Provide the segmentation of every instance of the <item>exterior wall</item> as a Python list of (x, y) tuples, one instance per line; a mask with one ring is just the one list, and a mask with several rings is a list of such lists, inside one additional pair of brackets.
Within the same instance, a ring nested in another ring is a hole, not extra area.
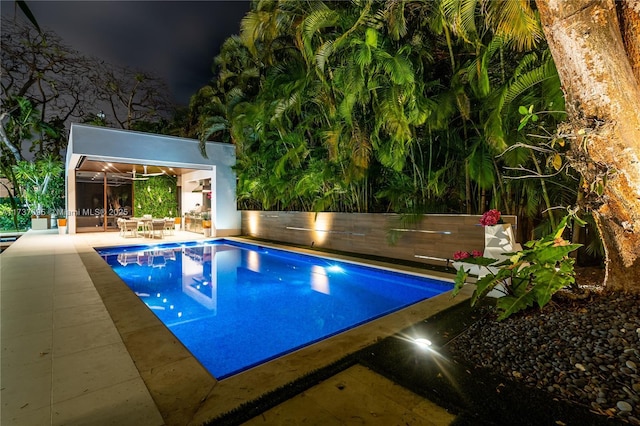
[[(404, 224), (401, 215), (389, 214), (328, 213), (296, 212), (242, 211), (242, 234), (258, 238), (341, 251), (392, 258), (438, 265), (445, 265), (448, 260), (452, 260), (454, 252), (461, 251), (484, 250), (484, 229), (479, 223), (480, 215), (423, 215), (417, 224)], [(503, 220), (517, 229), (517, 216), (502, 216)], [(390, 236), (395, 237), (395, 243), (390, 242)]]

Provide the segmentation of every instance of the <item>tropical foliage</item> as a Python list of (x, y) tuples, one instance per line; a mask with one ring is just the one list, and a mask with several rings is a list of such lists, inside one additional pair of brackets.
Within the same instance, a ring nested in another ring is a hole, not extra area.
[[(558, 171), (547, 150), (536, 149), (563, 117), (564, 102), (554, 64), (546, 48), (538, 20), (530, 2), (503, 2), (476, 0), (398, 1), (262, 1), (256, 1), (242, 22), (240, 35), (228, 38), (215, 62), (216, 78), (192, 98), (189, 121), (189, 136), (235, 143), (237, 147), (238, 196), (242, 208), (362, 212), (451, 212), (474, 213), (493, 208), (528, 219), (532, 228), (542, 216), (554, 225), (551, 207), (575, 203), (577, 181)], [(522, 108), (545, 113), (523, 117)], [(520, 179), (531, 172), (547, 178)]]
[(48, 215), (54, 214), (58, 211), (64, 209), (64, 191), (63, 164), (52, 155), (46, 158), (34, 161), (19, 161), (13, 168), (13, 172), (20, 187), (22, 198), (29, 213), (35, 216)]
[(149, 214), (156, 218), (170, 217), (174, 217), (178, 214), (177, 189), (177, 181), (175, 177), (165, 175), (160, 176), (151, 176), (148, 180), (134, 181), (134, 192), (135, 204), (133, 213), (137, 216)]
[[(152, 76), (117, 67), (83, 55), (67, 46), (60, 37), (39, 27), (24, 1), (15, 2), (25, 14), (30, 23), (2, 18), (0, 83), (2, 87), (0, 99), (0, 178), (7, 178), (0, 181), (9, 195), (7, 199), (13, 210), (14, 227), (20, 228), (21, 196), (32, 206), (30, 199), (33, 194), (21, 193), (21, 188), (30, 188), (34, 185), (24, 187), (25, 174), (19, 182), (14, 165), (26, 172), (27, 160), (38, 161), (54, 158), (61, 159), (67, 144), (67, 126), (71, 120), (97, 125), (112, 125), (135, 130), (151, 130), (164, 133), (177, 133), (166, 121), (173, 109), (166, 87), (160, 80)], [(61, 184), (55, 185), (47, 184), (43, 187), (63, 188)], [(53, 198), (60, 199), (59, 194), (48, 194)]]
[(26, 211), (15, 207), (19, 203), (12, 204), (11, 201), (6, 198), (0, 198), (0, 231), (11, 231), (28, 229), (31, 217)]

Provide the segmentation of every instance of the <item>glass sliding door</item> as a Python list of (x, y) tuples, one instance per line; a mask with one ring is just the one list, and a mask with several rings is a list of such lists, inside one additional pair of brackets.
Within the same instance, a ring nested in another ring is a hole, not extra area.
[(132, 181), (124, 179), (120, 176), (108, 173), (106, 181), (106, 230), (118, 230), (117, 218), (130, 218), (132, 213), (133, 189)]
[(104, 209), (104, 182), (105, 174), (101, 172), (86, 172), (76, 171), (76, 204), (77, 208), (76, 215), (76, 232), (93, 232), (100, 231), (104, 229), (102, 218)]
[(117, 218), (128, 218), (131, 214), (133, 198), (131, 181), (109, 173), (76, 171), (76, 232), (95, 232), (111, 230), (118, 230)]

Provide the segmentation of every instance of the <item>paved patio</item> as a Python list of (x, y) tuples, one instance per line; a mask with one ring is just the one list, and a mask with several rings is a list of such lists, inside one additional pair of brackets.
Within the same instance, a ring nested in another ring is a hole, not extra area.
[[(309, 373), (464, 300), (469, 295), (468, 291), (454, 300), (446, 293), (218, 382), (207, 372), (127, 287), (92, 248), (101, 246), (128, 245), (146, 240), (123, 239), (116, 233), (60, 235), (53, 231), (29, 231), (0, 256), (1, 398), (2, 409), (0, 423), (4, 425), (183, 425), (203, 423)], [(444, 410), (357, 364), (251, 420), (248, 424), (387, 424), (444, 425), (455, 418)], [(201, 238), (197, 233), (177, 232), (163, 241), (183, 241)], [(414, 272), (425, 272), (404, 267)]]

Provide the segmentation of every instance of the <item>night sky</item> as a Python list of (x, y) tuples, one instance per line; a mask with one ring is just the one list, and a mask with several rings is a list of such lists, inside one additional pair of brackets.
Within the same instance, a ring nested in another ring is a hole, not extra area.
[[(115, 65), (122, 65), (152, 73), (164, 79), (169, 86), (176, 101), (185, 105), (189, 102), (189, 97), (212, 78), (211, 66), (213, 59), (219, 52), (220, 45), (228, 36), (239, 33), (241, 19), (250, 8), (250, 0), (226, 1), (31, 1), (27, 3), (42, 29), (53, 31), (63, 39), (64, 43), (89, 56), (97, 57)], [(1, 0), (2, 15), (12, 17), (15, 9), (13, 0)]]

